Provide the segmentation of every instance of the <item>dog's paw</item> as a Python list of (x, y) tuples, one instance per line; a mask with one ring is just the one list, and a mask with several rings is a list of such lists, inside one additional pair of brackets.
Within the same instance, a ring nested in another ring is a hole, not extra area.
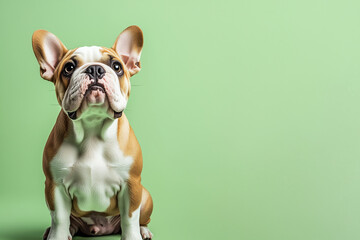
[(140, 234), (140, 232), (134, 231), (130, 232), (122, 232), (121, 236), (121, 240), (143, 240)]
[[(43, 240), (72, 240), (72, 235), (70, 233), (66, 234), (59, 234), (59, 233), (57, 234), (51, 233), (51, 227), (50, 227), (46, 229), (43, 235)], [(65, 235), (66, 236), (67, 234), (67, 238), (65, 237), (66, 238), (62, 237)]]
[[(43, 235), (43, 240), (47, 240), (50, 232), (51, 227), (48, 227), (45, 231)], [(70, 229), (70, 234), (72, 235), (68, 235), (68, 239), (66, 240), (72, 240), (72, 237), (74, 234), (75, 233), (71, 231), (74, 229)]]
[(142, 237), (143, 240), (151, 240), (153, 238), (153, 234), (151, 232), (147, 227), (141, 226), (140, 227), (140, 233)]
[[(48, 239), (46, 240), (60, 240), (60, 238), (56, 237), (48, 237)], [(72, 240), (72, 236), (70, 235), (68, 235), (67, 238), (61, 238), (61, 240)]]

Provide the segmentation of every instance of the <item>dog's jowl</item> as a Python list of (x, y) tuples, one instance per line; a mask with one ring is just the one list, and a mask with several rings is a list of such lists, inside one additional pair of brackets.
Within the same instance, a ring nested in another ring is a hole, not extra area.
[(43, 156), (43, 169), (46, 177), (45, 186), (45, 198), (51, 217), (51, 226), (44, 232), (44, 239), (53, 240), (70, 240), (75, 235), (95, 236), (113, 234), (121, 234), (123, 240), (131, 240), (152, 239), (152, 234), (147, 227), (152, 211), (152, 199), (148, 191), (141, 185), (142, 159), (141, 149), (132, 129), (124, 113), (129, 98), (131, 86), (130, 77), (140, 71), (140, 59), (143, 43), (143, 35), (141, 29), (136, 26), (130, 26), (120, 34), (111, 48), (94, 46), (84, 47), (68, 50), (58, 38), (50, 32), (39, 30), (33, 34), (32, 43), (35, 55), (40, 65), (40, 73), (42, 78), (52, 82), (55, 86), (57, 100), (61, 107), (59, 115), (46, 143)]

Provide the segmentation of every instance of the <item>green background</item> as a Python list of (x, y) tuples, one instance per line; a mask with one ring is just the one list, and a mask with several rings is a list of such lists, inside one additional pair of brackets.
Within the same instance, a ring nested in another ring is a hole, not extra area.
[[(31, 49), (31, 34), (38, 29), (45, 29), (57, 35), (69, 49), (86, 45), (112, 46), (118, 34), (129, 25), (137, 24), (143, 29), (145, 41), (142, 57), (142, 71), (132, 78), (132, 92), (126, 113), (142, 147), (144, 158), (143, 183), (152, 194), (155, 204), (150, 228), (155, 236), (153, 240), (206, 239), (281, 240), (360, 240), (360, 67), (360, 2), (348, 0), (291, 0), (155, 1), (0, 1), (1, 48), (0, 70), (0, 240), (40, 240), (44, 230), (50, 223), (50, 217), (44, 199), (44, 178), (41, 165), (43, 148), (60, 109), (55, 98), (54, 86), (39, 77), (39, 67)], [(114, 236), (96, 239), (120, 239)]]

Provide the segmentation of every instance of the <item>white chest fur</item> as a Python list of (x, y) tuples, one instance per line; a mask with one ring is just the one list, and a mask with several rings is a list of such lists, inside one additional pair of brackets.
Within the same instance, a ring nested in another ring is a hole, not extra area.
[(116, 121), (107, 129), (107, 133), (104, 139), (91, 135), (84, 138), (80, 145), (65, 139), (54, 158), (50, 164), (51, 173), (56, 184), (63, 184), (72, 199), (76, 197), (79, 209), (83, 211), (94, 211), (103, 212), (110, 206), (110, 198), (116, 194), (120, 189), (121, 184), (125, 182), (128, 178), (131, 165), (133, 161), (132, 157), (124, 156), (123, 152), (120, 150), (116, 135), (117, 122)]

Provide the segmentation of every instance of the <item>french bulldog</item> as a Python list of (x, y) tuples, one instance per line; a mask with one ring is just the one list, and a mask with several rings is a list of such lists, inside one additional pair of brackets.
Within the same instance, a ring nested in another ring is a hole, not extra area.
[(131, 86), (130, 77), (140, 71), (140, 57), (143, 45), (143, 32), (138, 26), (130, 26), (120, 33), (112, 47), (86, 46), (68, 50), (54, 34), (44, 30), (36, 30), (32, 37), (32, 44), (34, 53), (40, 66), (40, 74), (43, 79), (50, 81), (54, 84), (57, 100), (61, 107), (59, 115), (46, 143), (43, 154), (43, 169), (45, 176), (45, 198), (51, 217), (51, 226), (44, 232), (44, 239), (51, 240), (71, 240), (74, 235), (96, 236), (121, 233), (122, 240), (131, 240), (152, 239), (153, 235), (148, 228), (153, 207), (152, 199), (149, 193), (141, 184), (141, 175), (143, 163), (141, 148), (124, 113), (129, 98)]

